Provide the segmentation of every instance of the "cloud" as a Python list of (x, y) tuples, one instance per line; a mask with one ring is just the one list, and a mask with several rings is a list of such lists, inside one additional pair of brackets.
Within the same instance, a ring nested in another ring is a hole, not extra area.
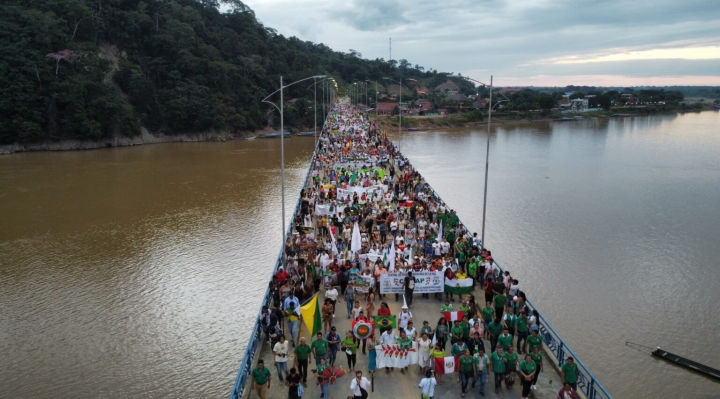
[[(457, 0), (450, 2), (431, 0), (400, 1), (396, 0), (352, 0), (344, 2), (325, 0), (246, 0), (261, 21), (285, 35), (319, 41), (338, 51), (356, 50), (369, 59), (389, 57), (388, 38), (392, 37), (392, 57), (438, 70), (459, 72), (483, 81), (488, 80), (490, 75), (514, 77), (513, 82), (574, 76), (616, 76), (623, 79), (648, 79), (647, 74), (639, 76), (638, 67), (659, 77), (686, 76), (714, 76), (719, 70), (720, 27), (717, 2), (702, 0), (661, 0), (636, 2), (556, 0)], [(656, 60), (656, 63), (633, 63), (644, 60)], [(686, 72), (678, 75), (679, 68)]]
[(387, 31), (411, 23), (411, 21), (404, 16), (404, 10), (398, 0), (351, 0), (341, 9), (335, 10), (331, 12), (331, 16), (335, 17), (352, 27), (360, 31)]

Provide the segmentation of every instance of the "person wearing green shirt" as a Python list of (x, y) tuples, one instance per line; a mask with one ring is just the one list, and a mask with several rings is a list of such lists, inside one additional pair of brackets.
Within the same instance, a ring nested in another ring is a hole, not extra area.
[(474, 287), (477, 281), (477, 276), (478, 264), (477, 260), (473, 257), (472, 259), (471, 257), (470, 263), (468, 267), (468, 277), (473, 279), (473, 285)]
[(469, 338), (470, 325), (468, 320), (468, 316), (464, 315), (461, 322), (460, 321), (459, 325), (462, 330), (462, 339), (466, 342)]
[[(410, 349), (412, 348), (412, 344), (413, 342), (411, 338), (409, 338), (404, 330), (402, 330), (400, 334), (400, 337), (396, 339), (396, 343), (398, 344), (400, 350), (401, 349)], [(401, 369), (401, 373), (404, 374), (408, 367), (404, 367), (406, 368)]]
[(464, 350), (469, 350), (465, 342), (462, 341), (458, 341), (452, 345), (451, 351), (451, 355), (457, 357), (461, 355), (466, 351)]
[(450, 330), (451, 336), (451, 343), (454, 343), (458, 341), (461, 341), (463, 336), (463, 330), (461, 326), (460, 325), (459, 320), (455, 320), (453, 325)]
[(423, 325), (421, 328), (420, 332), (420, 336), (424, 335), (422, 334), (427, 334), (428, 338), (432, 340), (432, 339), (434, 332), (430, 326), (428, 321), (423, 321)]
[(312, 342), (311, 347), (312, 354), (315, 357), (316, 365), (319, 364), (321, 359), (327, 359), (327, 353), (329, 346), (328, 341), (324, 339), (321, 332), (318, 332), (316, 340)]
[(575, 390), (577, 390), (577, 380), (579, 372), (577, 365), (574, 362), (574, 357), (568, 357), (566, 361), (561, 368), (561, 375), (563, 383), (568, 383)]
[(329, 367), (326, 362), (326, 358), (322, 358), (320, 363), (317, 366), (317, 384), (320, 385), (321, 391), (321, 395), (322, 399), (328, 399), (329, 395), (329, 383), (325, 384), (322, 384), (322, 378), (321, 376), (325, 369)]
[(482, 309), (481, 314), (482, 312), (482, 318), (484, 322), (484, 328), (486, 332), (486, 338), (489, 338), (489, 333), (487, 332), (489, 324), (493, 320), (494, 310), (491, 306), (491, 302), (487, 302), (486, 307)]
[(461, 385), (462, 391), (461, 397), (464, 397), (467, 392), (467, 386), (469, 381), (471, 380), (475, 373), (475, 363), (473, 358), (470, 354), (469, 349), (466, 349), (463, 353), (458, 359), (459, 369), (461, 381)]
[(529, 395), (532, 384), (533, 379), (537, 371), (537, 365), (529, 354), (525, 356), (525, 360), (520, 363), (518, 368), (520, 375), (522, 387), (522, 398), (527, 399)]
[(307, 378), (308, 360), (312, 350), (310, 346), (306, 344), (306, 341), (304, 337), (300, 337), (300, 343), (294, 348), (295, 360), (295, 367), (298, 367), (299, 371), (302, 376), (303, 385), (307, 386)]
[(451, 303), (450, 305), (449, 299), (445, 299), (445, 301), (443, 305), (441, 305), (441, 313), (447, 312), (451, 312), (453, 311), (453, 307)]
[(359, 342), (355, 340), (352, 331), (348, 331), (345, 338), (341, 341), (341, 350), (345, 351), (347, 356), (349, 370), (353, 370), (356, 363), (357, 350)]
[(542, 340), (537, 331), (533, 330), (530, 337), (527, 338), (527, 342), (528, 350), (525, 352), (532, 353), (535, 347), (541, 348), (542, 344)]
[(528, 333), (528, 322), (527, 315), (523, 312), (517, 317), (516, 322), (517, 340), (517, 351), (520, 352), (524, 347), (525, 342), (527, 341)]
[(503, 317), (503, 321), (505, 325), (508, 329), (508, 333), (513, 336), (517, 335), (516, 334), (516, 329), (517, 317), (514, 315), (514, 311), (511, 307)]
[(466, 301), (463, 301), (459, 306), (458, 312), (459, 311), (464, 312), (464, 314), (469, 316), (470, 307), (467, 305)]
[(484, 396), (485, 387), (487, 379), (489, 356), (484, 352), (484, 348), (479, 348), (473, 356), (475, 363), (475, 375), (472, 382), (472, 388), (475, 388), (476, 381), (480, 380), (480, 394)]
[(439, 320), (435, 330), (437, 344), (438, 343), (444, 350), (446, 345), (447, 339), (449, 332), (446, 319), (442, 316)]
[(507, 390), (514, 386), (516, 369), (518, 364), (518, 354), (514, 351), (514, 347), (511, 345), (506, 352), (504, 349), (504, 357), (506, 364), (506, 377), (505, 381)]
[(543, 371), (543, 356), (540, 352), (540, 347), (534, 347), (533, 351), (530, 355), (533, 360), (536, 364), (536, 369), (537, 371), (533, 377), (531, 389), (536, 389), (536, 385), (539, 373)]
[(497, 345), (503, 347), (504, 351), (507, 351), (511, 347), (512, 347), (513, 340), (513, 336), (509, 334), (507, 327), (506, 326), (503, 330), (502, 334), (498, 337), (497, 341)]
[(261, 399), (266, 399), (268, 390), (270, 389), (271, 381), (271, 375), (270, 370), (264, 367), (264, 363), (263, 359), (259, 359), (257, 363), (257, 367), (252, 370), (251, 375), (252, 380), (250, 390), (255, 389), (256, 392)]
[(502, 315), (503, 315), (506, 302), (507, 302), (507, 298), (505, 294), (501, 293), (502, 294), (496, 294), (493, 299), (496, 314), (496, 318), (498, 319), (502, 319)]
[(496, 319), (489, 323), (487, 330), (489, 333), (490, 337), (489, 337), (491, 345), (491, 352), (495, 351), (497, 345), (497, 341), (502, 331), (503, 327), (500, 320)]
[(495, 393), (498, 394), (501, 387), (504, 376), (506, 372), (506, 368), (503, 350), (502, 347), (497, 347), (496, 351), (494, 351), (490, 357), (489, 367), (491, 368), (494, 374), (494, 379)]

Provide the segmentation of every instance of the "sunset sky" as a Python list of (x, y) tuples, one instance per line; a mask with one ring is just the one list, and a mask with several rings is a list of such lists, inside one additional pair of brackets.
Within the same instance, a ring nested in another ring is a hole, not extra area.
[(402, 2), (398, 0), (246, 0), (261, 22), (284, 35), (325, 44), (337, 51), (357, 50), (365, 58), (389, 58), (388, 38), (392, 37), (392, 58), (447, 72), (456, 72), (485, 82), (494, 74), (496, 85), (548, 86), (581, 85), (624, 86), (651, 85), (720, 85), (720, 1), (711, 0), (597, 1), (531, 0), (516, 1), (498, 0), (419, 0)]

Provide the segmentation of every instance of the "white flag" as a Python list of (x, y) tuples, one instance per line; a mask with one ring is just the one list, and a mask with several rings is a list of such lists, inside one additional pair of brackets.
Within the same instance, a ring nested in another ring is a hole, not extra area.
[(361, 249), (361, 236), (359, 228), (357, 222), (355, 222), (353, 229), (350, 250), (353, 252), (359, 252)]
[(336, 242), (336, 240), (332, 231), (332, 229), (329, 223), (328, 222), (327, 228), (329, 232), (331, 238), (332, 246), (331, 244), (332, 253), (337, 255), (338, 253)]
[(395, 269), (395, 255), (396, 257), (394, 243), (395, 242), (394, 237), (392, 240), (390, 249), (389, 254), (389, 264), (388, 271), (394, 271)]
[(454, 355), (449, 357), (445, 357), (444, 363), (445, 367), (444, 370), (444, 374), (450, 374), (455, 372), (455, 359)]
[(438, 234), (437, 239), (438, 242), (440, 242), (442, 241), (443, 231), (443, 221), (441, 220), (440, 222)]

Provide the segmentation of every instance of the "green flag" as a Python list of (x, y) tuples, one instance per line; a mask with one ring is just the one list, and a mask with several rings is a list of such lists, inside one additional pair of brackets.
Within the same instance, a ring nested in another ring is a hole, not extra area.
[(394, 315), (390, 315), (388, 316), (374, 316), (374, 319), (376, 328), (381, 329), (391, 328), (395, 329), (397, 324), (396, 321), (396, 316)]

